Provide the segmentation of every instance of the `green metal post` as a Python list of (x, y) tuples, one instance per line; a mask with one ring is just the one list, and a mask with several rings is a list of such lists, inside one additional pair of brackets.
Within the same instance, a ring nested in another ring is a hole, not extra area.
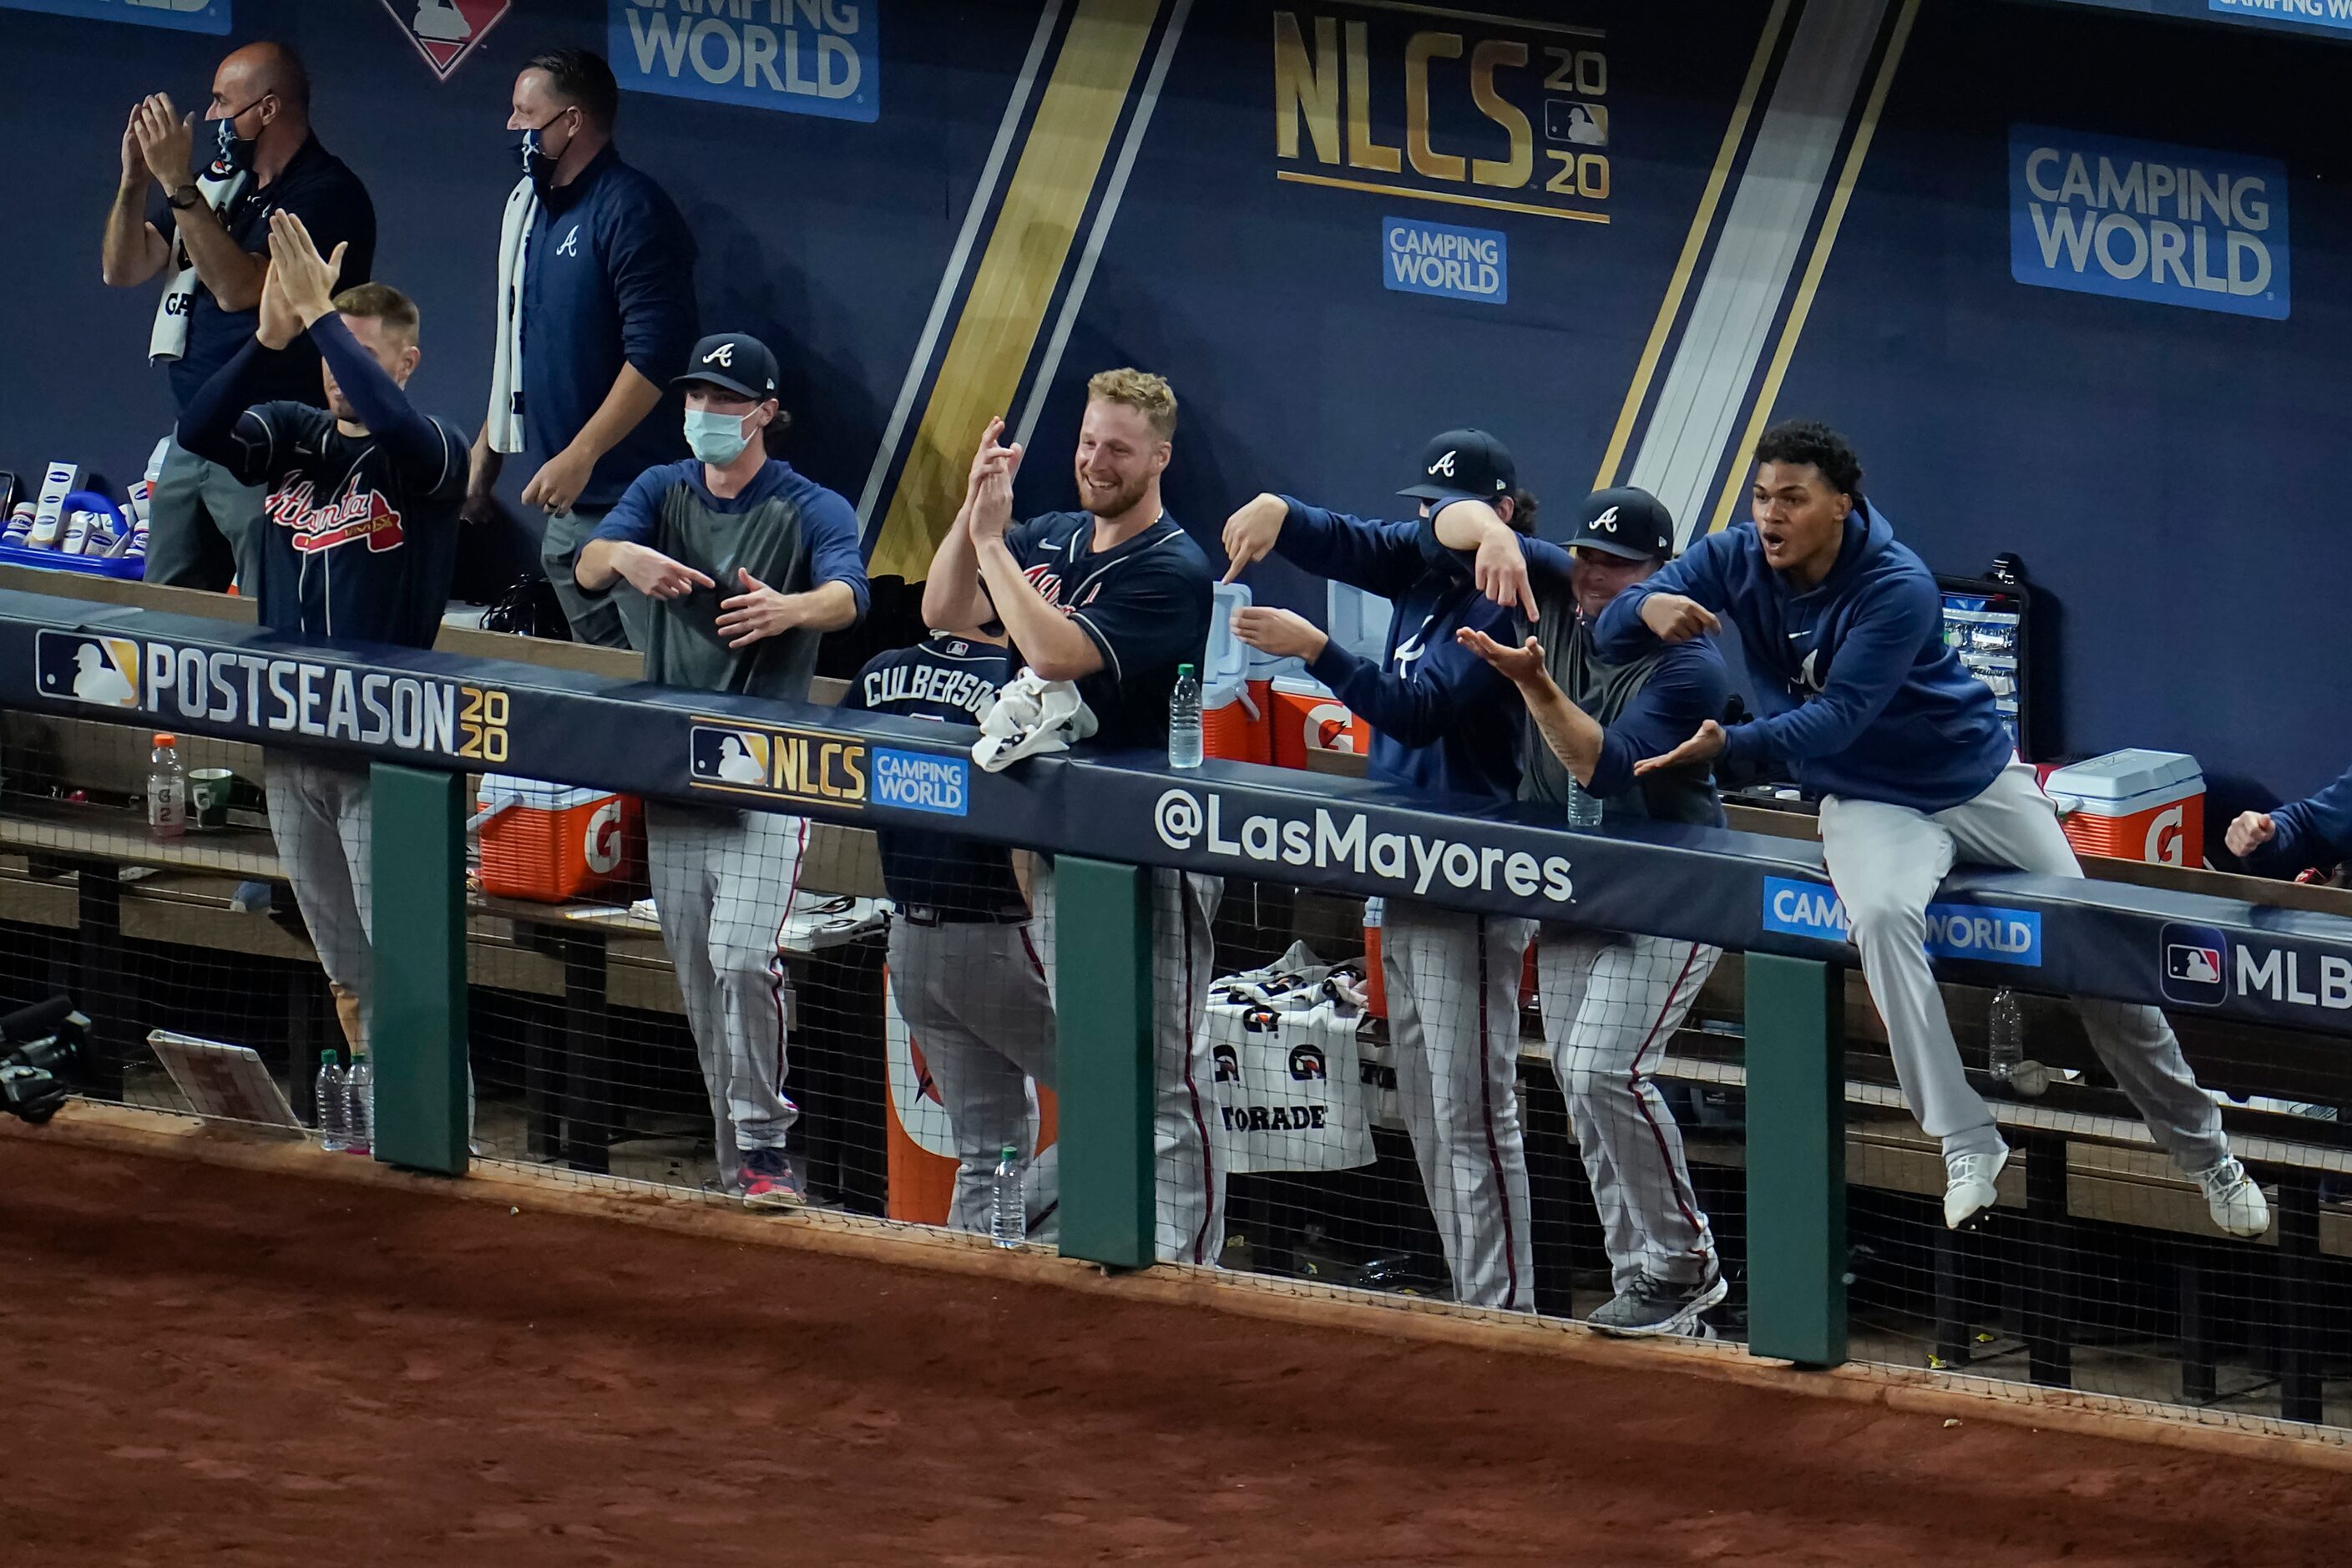
[(1840, 968), (1820, 962), (1750, 952), (1745, 959), (1749, 1352), (1821, 1368), (1843, 1363), (1848, 1357), (1845, 1151), (1843, 1046), (1843, 974)]
[(468, 1156), (465, 854), (465, 781), (463, 775), (378, 763), (372, 769), (373, 993), (368, 999), (366, 1030), (376, 1074), (374, 1157), (389, 1163), (452, 1176), (465, 1174)]
[(1064, 854), (1055, 865), (1058, 1035), (1060, 1252), (1114, 1268), (1144, 1268), (1154, 1261), (1151, 882), (1149, 870)]

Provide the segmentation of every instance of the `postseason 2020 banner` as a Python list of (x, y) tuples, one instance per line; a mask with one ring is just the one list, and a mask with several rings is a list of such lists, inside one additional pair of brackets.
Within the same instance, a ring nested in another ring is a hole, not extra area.
[(880, 112), (879, 0), (609, 0), (608, 55), (620, 87), (629, 90), (873, 123)]
[(0, 8), (226, 36), (232, 26), (232, 0), (0, 0)]
[[(1223, 763), (1175, 773), (1153, 756), (1040, 757), (992, 774), (971, 762), (971, 730), (800, 704), (780, 704), (410, 650), (303, 645), (201, 620), (0, 591), (0, 706), (232, 739), (362, 763), (373, 759), (463, 772), (489, 770), (709, 806), (776, 811), (871, 826), (919, 826), (1056, 853), (1436, 903), (1484, 912), (1853, 963), (1844, 917), (1813, 843), (1662, 823), (1579, 833), (1542, 821), (1524, 806), (1471, 812), (1370, 782)], [(1958, 978), (2211, 1011), (2325, 1032), (2352, 1034), (2352, 921), (2130, 887), (2012, 873), (1963, 871), (1948, 879), (1930, 913), (1928, 946), (1939, 971)]]

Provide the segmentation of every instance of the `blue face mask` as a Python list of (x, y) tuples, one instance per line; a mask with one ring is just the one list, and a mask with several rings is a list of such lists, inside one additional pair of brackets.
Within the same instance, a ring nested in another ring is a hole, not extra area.
[(725, 467), (741, 455), (751, 443), (746, 426), (749, 416), (701, 410), (688, 410), (685, 416), (685, 435), (690, 450), (697, 458), (712, 466)]
[(525, 129), (513, 149), (524, 176), (543, 191), (546, 187), (564, 150), (551, 151), (545, 146), (544, 133), (561, 119), (564, 111), (559, 110), (545, 125)]
[(236, 130), (236, 120), (262, 101), (257, 98), (253, 103), (231, 115), (210, 121), (215, 141), (212, 157), (201, 172), (215, 180), (225, 180), (252, 168), (257, 146), (257, 137), (244, 137)]

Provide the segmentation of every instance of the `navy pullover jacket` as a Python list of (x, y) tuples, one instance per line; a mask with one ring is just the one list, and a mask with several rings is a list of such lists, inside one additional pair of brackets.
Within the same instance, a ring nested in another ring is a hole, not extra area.
[(1857, 499), (1837, 562), (1822, 584), (1800, 593), (1768, 563), (1753, 524), (1747, 521), (1697, 541), (1685, 553), (1620, 595), (1599, 619), (1596, 641), (1602, 658), (1623, 662), (1658, 645), (1640, 616), (1641, 605), (1655, 592), (1683, 595), (1719, 616), (1738, 629), (1762, 717), (1728, 730), (1727, 759), (1792, 763), (1798, 784), (1819, 794), (1884, 802), (1930, 813), (1966, 803), (1988, 787), (2014, 753), (1990, 689), (1969, 672), (1943, 640), (1941, 595), (1925, 563), (1896, 540), (1885, 516)]
[[(649, 177), (625, 163), (609, 145), (569, 184), (543, 192), (528, 243), (523, 289), (523, 410), (529, 459), (535, 469), (566, 448), (604, 403), (625, 363), (663, 388), (678, 374), (699, 333), (693, 276), (698, 249), (675, 204)], [(677, 398), (671, 395), (598, 461), (576, 504), (588, 511), (608, 510), (642, 473), (686, 455)]]
[(1419, 521), (1371, 521), (1339, 514), (1286, 497), (1288, 512), (1275, 552), (1302, 569), (1386, 598), (1395, 606), (1382, 663), (1375, 666), (1331, 641), (1308, 668), (1373, 730), (1368, 776), (1427, 792), (1492, 801), (1512, 801), (1518, 791), (1521, 705), (1510, 683), (1455, 640), (1454, 632), (1467, 625), (1501, 639), (1510, 637), (1511, 618), (1454, 571), (1424, 559)]

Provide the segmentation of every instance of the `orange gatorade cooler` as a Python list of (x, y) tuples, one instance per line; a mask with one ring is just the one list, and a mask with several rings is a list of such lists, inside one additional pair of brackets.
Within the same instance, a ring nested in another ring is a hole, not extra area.
[(1369, 747), (1369, 729), (1325, 686), (1308, 677), (1286, 677), (1271, 682), (1269, 719), (1272, 730), (1272, 760), (1276, 766), (1305, 769), (1308, 752), (1363, 753)]
[(629, 880), (645, 862), (641, 805), (635, 797), (505, 775), (485, 774), (477, 794), (478, 810), (468, 825), (478, 834), (482, 889), (490, 894), (542, 902), (559, 902)]
[(2204, 784), (2197, 760), (2186, 754), (2130, 749), (2052, 770), (2043, 786), (2060, 812), (2063, 828), (2079, 854), (2194, 868), (2203, 864)]

